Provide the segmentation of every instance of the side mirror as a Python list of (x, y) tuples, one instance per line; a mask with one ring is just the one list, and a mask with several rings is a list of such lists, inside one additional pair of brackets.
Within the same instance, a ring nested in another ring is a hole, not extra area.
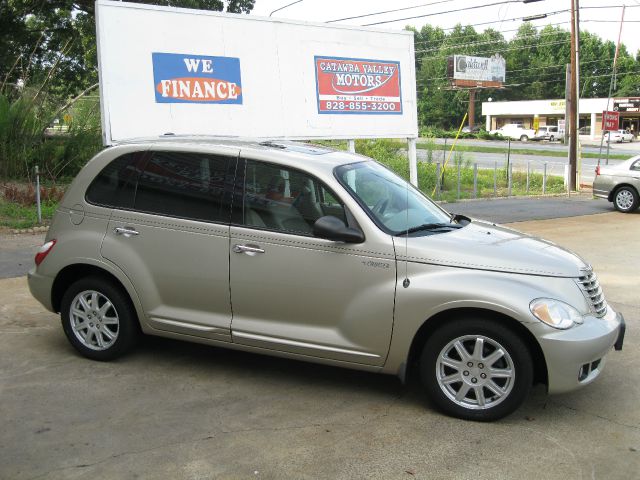
[(313, 231), (314, 236), (334, 241), (349, 243), (362, 243), (365, 239), (364, 234), (358, 229), (347, 227), (343, 221), (336, 217), (328, 215), (321, 217), (314, 222)]

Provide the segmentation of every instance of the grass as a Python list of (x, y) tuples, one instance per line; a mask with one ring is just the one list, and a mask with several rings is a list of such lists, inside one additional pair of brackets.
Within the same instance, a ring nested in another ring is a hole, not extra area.
[[(31, 228), (39, 225), (37, 221), (37, 209), (35, 205), (26, 206), (0, 199), (0, 227), (8, 227), (12, 229), (18, 229)], [(42, 202), (42, 216), (43, 224), (49, 224), (59, 203), (52, 201)]]
[[(517, 154), (537, 156), (558, 157), (566, 158), (567, 154), (567, 151), (551, 150), (545, 150), (521, 148), (511, 148), (511, 154)], [(497, 153), (504, 154), (510, 150), (506, 147), (484, 146), (462, 145), (456, 145), (455, 151), (466, 152), (491, 153)], [(625, 160), (633, 156), (628, 154), (610, 154), (609, 159), (616, 159)], [(601, 156), (597, 153), (585, 152), (581, 152), (581, 158), (598, 158)], [(424, 150), (430, 150), (434, 147), (422, 143), (418, 143), (416, 148)], [(448, 145), (447, 151), (451, 148)]]
[[(418, 162), (417, 167), (419, 189), (432, 199), (450, 202), (460, 199), (467, 199), (474, 198), (473, 177), (474, 171), (469, 161), (465, 160), (463, 152), (457, 152), (452, 160), (452, 165), (445, 170), (441, 191), (439, 195), (435, 190), (437, 176), (436, 163)], [(478, 169), (476, 198), (504, 197), (509, 195), (507, 184), (507, 173), (506, 168), (496, 170), (496, 188), (494, 193), (494, 169)], [(542, 195), (543, 174), (530, 172), (529, 177), (529, 188), (527, 192), (527, 173), (513, 171), (511, 196)], [(407, 160), (403, 155), (391, 154), (375, 155), (381, 152), (371, 151), (363, 152), (374, 158), (407, 180), (409, 176), (409, 168)], [(545, 194), (557, 194), (566, 192), (562, 176), (547, 175), (546, 188)], [(457, 191), (457, 164), (460, 164), (460, 197)]]
[[(459, 199), (467, 199), (474, 198), (473, 183), (473, 168), (461, 167), (460, 197), (458, 199), (457, 186), (457, 168), (448, 169), (445, 173), (442, 192), (432, 196), (433, 187), (426, 193), (435, 199), (449, 202), (453, 202)], [(477, 198), (505, 197), (509, 195), (506, 170), (501, 168), (497, 172), (494, 192), (494, 170), (478, 169), (477, 188)], [(513, 196), (539, 195), (543, 193), (542, 190), (543, 174), (529, 173), (529, 188), (527, 192), (527, 177), (526, 172), (513, 172), (511, 194)], [(566, 191), (562, 177), (547, 175), (546, 194), (558, 194)]]

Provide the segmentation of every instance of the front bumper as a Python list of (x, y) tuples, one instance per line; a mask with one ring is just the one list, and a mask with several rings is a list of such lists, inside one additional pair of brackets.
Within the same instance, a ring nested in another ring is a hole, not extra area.
[(52, 290), (54, 279), (44, 275), (39, 274), (34, 266), (27, 274), (29, 288), (32, 295), (38, 301), (48, 310), (55, 313), (52, 304)]
[(534, 333), (538, 339), (546, 360), (548, 377), (548, 391), (553, 394), (571, 391), (587, 385), (594, 381), (601, 373), (606, 362), (606, 356), (614, 345), (617, 351), (622, 348), (625, 330), (625, 324), (623, 316), (615, 311), (609, 306), (606, 315), (601, 318), (590, 316), (586, 317), (583, 324), (566, 330), (553, 330), (541, 324), (536, 326)]

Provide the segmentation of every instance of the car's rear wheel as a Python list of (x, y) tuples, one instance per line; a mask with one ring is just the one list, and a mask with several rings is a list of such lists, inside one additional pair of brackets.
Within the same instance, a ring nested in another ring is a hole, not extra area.
[(614, 195), (613, 203), (616, 209), (621, 212), (626, 213), (633, 211), (637, 208), (640, 202), (640, 199), (637, 191), (631, 187), (624, 186), (618, 189)]
[(527, 396), (531, 386), (533, 377), (533, 367), (530, 352), (520, 337), (500, 323), (486, 319), (474, 319), (466, 318), (453, 320), (433, 333), (426, 342), (420, 360), (420, 375), (429, 397), (442, 411), (455, 417), (472, 420), (489, 421), (499, 419), (511, 413), (519, 407)]
[(527, 142), (529, 138), (528, 137), (527, 135), (523, 135), (520, 137), (520, 141), (523, 142)]
[(553, 135), (549, 137), (549, 141), (552, 142), (556, 141), (555, 140), (555, 138)]
[(92, 359), (104, 361), (116, 358), (127, 352), (134, 345), (138, 335), (137, 318), (134, 310), (125, 292), (108, 280), (98, 277), (87, 277), (77, 281), (69, 287), (62, 298), (61, 307), (61, 318), (63, 329), (68, 339), (74, 348), (83, 355)]

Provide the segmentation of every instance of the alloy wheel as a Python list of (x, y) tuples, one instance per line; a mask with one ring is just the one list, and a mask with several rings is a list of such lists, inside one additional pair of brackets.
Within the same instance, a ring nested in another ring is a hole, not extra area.
[(513, 360), (505, 348), (496, 341), (488, 337), (480, 335), (466, 335), (454, 339), (443, 348), (438, 356), (436, 363), (436, 376), (439, 387), (450, 400), (456, 404), (467, 409), (480, 410), (491, 408), (501, 403), (508, 397), (514, 386), (516, 373)]
[(622, 210), (630, 210), (634, 202), (634, 198), (632, 193), (625, 189), (618, 191), (615, 199), (617, 206)]
[(119, 331), (119, 316), (112, 302), (103, 294), (94, 290), (86, 290), (77, 294), (72, 301), (69, 313), (70, 324), (74, 335), (84, 346), (90, 349), (100, 351), (109, 349), (116, 341)]

